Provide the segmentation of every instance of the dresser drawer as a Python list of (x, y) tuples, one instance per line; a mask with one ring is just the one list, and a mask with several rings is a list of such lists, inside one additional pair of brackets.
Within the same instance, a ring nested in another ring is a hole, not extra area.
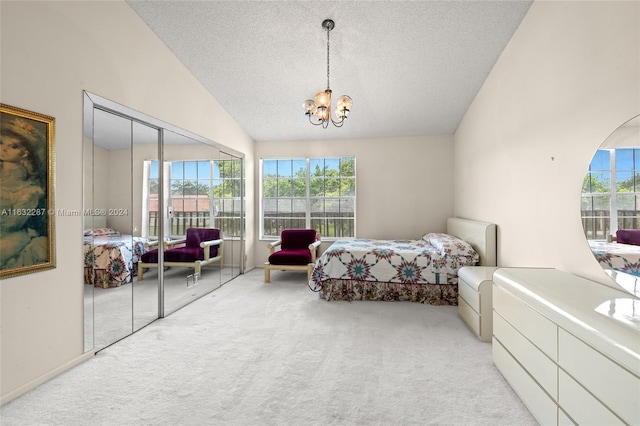
[(542, 389), (537, 383), (521, 366), (498, 341), (494, 338), (492, 346), (492, 355), (494, 363), (505, 379), (541, 425), (550, 426), (557, 425), (557, 418), (558, 408), (556, 404)]
[[(559, 336), (559, 366), (583, 386), (591, 391), (593, 395), (628, 423), (636, 425), (640, 424), (640, 379), (632, 373), (564, 330), (560, 329)], [(570, 396), (566, 392), (560, 394), (560, 403), (563, 407), (567, 404), (563, 401)]]
[(494, 310), (537, 347), (541, 350), (550, 358), (554, 361), (557, 361), (557, 326), (552, 322), (534, 310), (523, 302), (500, 287), (495, 285), (493, 286), (493, 302)]
[(480, 313), (480, 293), (459, 277), (458, 288), (459, 296), (463, 298), (465, 301), (475, 312)]
[(497, 267), (477, 266), (464, 266), (459, 269), (458, 274), (458, 284), (459, 292), (465, 300), (474, 310), (482, 315), (485, 314), (484, 309), (491, 310), (491, 297), (493, 281), (493, 274), (498, 269)]
[[(624, 425), (624, 423), (573, 379), (563, 371), (559, 370), (559, 403), (563, 410), (579, 425), (609, 426)], [(636, 401), (635, 409), (639, 409), (637, 405), (638, 401)]]
[(499, 314), (495, 313), (493, 327), (494, 338), (500, 342), (522, 366), (542, 387), (554, 400), (557, 400), (557, 374), (558, 368), (556, 364), (514, 328), (502, 318)]
[(458, 314), (469, 327), (476, 335), (476, 336), (480, 336), (480, 318), (479, 314), (470, 307), (462, 297), (458, 297)]

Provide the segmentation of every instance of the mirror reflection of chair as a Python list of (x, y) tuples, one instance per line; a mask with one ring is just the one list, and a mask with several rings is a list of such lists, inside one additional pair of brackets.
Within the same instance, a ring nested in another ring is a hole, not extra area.
[[(307, 271), (307, 279), (310, 279), (311, 275), (318, 253), (318, 249), (321, 243), (320, 236), (315, 229), (288, 229), (282, 231), (280, 239), (267, 245), (270, 251), (269, 259), (265, 264), (265, 283), (270, 283), (270, 274), (271, 270), (298, 270)], [(277, 246), (281, 249), (276, 250)]]
[[(183, 267), (194, 268), (194, 273), (200, 276), (202, 267), (219, 261), (222, 269), (223, 245), (223, 241), (222, 234), (219, 229), (211, 228), (188, 228), (186, 232), (186, 238), (178, 240), (173, 240), (165, 242), (164, 260), (163, 265), (166, 267)], [(141, 260), (138, 264), (138, 281), (143, 280), (143, 276), (144, 268), (157, 268), (158, 264), (158, 249), (153, 249), (141, 255)]]

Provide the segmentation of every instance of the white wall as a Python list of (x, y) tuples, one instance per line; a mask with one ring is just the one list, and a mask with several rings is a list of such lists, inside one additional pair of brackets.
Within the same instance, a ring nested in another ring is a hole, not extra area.
[[(363, 238), (402, 239), (419, 239), (426, 231), (441, 232), (446, 231), (446, 218), (453, 214), (453, 136), (423, 136), (390, 138), (278, 142), (257, 142), (255, 147), (256, 169), (256, 194), (259, 194), (259, 159), (356, 156), (356, 194), (357, 198), (356, 213), (356, 236)], [(267, 241), (257, 242), (255, 256), (257, 265), (263, 265), (268, 257)], [(257, 200), (255, 215), (259, 217), (259, 204)], [(329, 244), (322, 244), (323, 251)], [(257, 224), (255, 233), (260, 233)], [(323, 129), (318, 129), (320, 136)]]
[(455, 215), (495, 222), (498, 226), (498, 262), (500, 266), (552, 267), (614, 286), (592, 256), (583, 233), (580, 216), (580, 197), (583, 178), (592, 156), (600, 145), (619, 125), (640, 113), (640, 2), (586, 1), (539, 1), (534, 3), (471, 106), (455, 135)]
[[(83, 89), (230, 147), (246, 154), (247, 182), (253, 182), (253, 141), (205, 90), (128, 6), (122, 1), (98, 2), (1, 2), (0, 7), (2, 60), (0, 66), (1, 103), (56, 117), (56, 207), (60, 209), (82, 210), (82, 143)], [(5, 402), (74, 364), (83, 356), (82, 217), (56, 217), (57, 268), (29, 275), (7, 279), (0, 283), (1, 305), (1, 399)], [(247, 218), (247, 240), (253, 241), (254, 220), (251, 208)], [(253, 200), (253, 186), (247, 185), (247, 200)], [(247, 251), (251, 255), (254, 248), (248, 244)]]

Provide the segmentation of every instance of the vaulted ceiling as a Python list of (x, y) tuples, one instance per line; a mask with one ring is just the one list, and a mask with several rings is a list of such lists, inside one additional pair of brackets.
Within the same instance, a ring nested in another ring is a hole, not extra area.
[[(364, 1), (149, 1), (127, 0), (129, 4), (176, 56), (255, 141), (297, 140), (453, 134), (478, 91), (531, 5), (531, 0)], [(334, 100), (343, 93), (352, 97), (354, 106), (344, 127), (323, 129), (307, 122), (301, 103), (327, 87), (327, 34), (320, 24), (327, 18), (335, 20), (335, 28), (330, 34), (330, 83)]]

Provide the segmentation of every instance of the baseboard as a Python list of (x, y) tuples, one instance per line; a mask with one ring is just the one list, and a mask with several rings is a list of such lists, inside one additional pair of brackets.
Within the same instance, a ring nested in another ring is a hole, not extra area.
[(58, 367), (31, 381), (0, 397), (0, 407), (13, 400), (34, 389), (44, 383), (85, 361), (95, 356), (95, 351), (89, 351), (74, 359)]

